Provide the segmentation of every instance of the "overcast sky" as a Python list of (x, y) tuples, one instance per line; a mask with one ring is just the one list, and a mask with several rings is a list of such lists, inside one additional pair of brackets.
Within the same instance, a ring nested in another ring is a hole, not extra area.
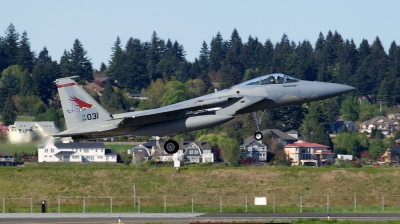
[(187, 61), (193, 61), (198, 56), (203, 40), (210, 44), (211, 38), (220, 32), (224, 40), (229, 39), (235, 27), (244, 43), (249, 36), (256, 37), (263, 43), (269, 38), (274, 44), (279, 41), (284, 33), (288, 35), (289, 40), (297, 42), (308, 39), (314, 46), (320, 32), (326, 36), (329, 30), (338, 32), (345, 39), (353, 39), (358, 47), (362, 39), (367, 39), (371, 45), (378, 35), (387, 53), (392, 40), (400, 46), (400, 1), (394, 0), (377, 1), (367, 0), (336, 0), (332, 1), (316, 0), (301, 1), (297, 0), (249, 0), (245, 1), (229, 0), (203, 0), (199, 1), (179, 0), (115, 0), (111, 1), (99, 0), (36, 0), (32, 1), (24, 0), (2, 0), (0, 16), (0, 36), (4, 36), (7, 27), (12, 23), (20, 34), (26, 30), (31, 43), (31, 49), (38, 53), (46, 46), (53, 60), (59, 61), (64, 50), (70, 50), (75, 39), (79, 39), (96, 69), (98, 70), (102, 61), (107, 65), (111, 54), (111, 48), (117, 37), (121, 38), (123, 47), (130, 37), (137, 38), (143, 41), (150, 41), (153, 31), (157, 32), (159, 38), (173, 41), (177, 40), (185, 48)]

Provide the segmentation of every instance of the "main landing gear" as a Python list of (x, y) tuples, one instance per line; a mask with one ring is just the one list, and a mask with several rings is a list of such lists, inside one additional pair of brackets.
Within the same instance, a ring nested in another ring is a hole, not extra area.
[(171, 139), (169, 139), (169, 140), (165, 142), (164, 146), (164, 150), (169, 154), (173, 154), (177, 152), (179, 149), (179, 144), (175, 141)]
[(253, 116), (257, 126), (257, 130), (254, 135), (254, 139), (258, 141), (262, 140), (263, 139), (263, 135), (260, 130), (261, 120), (262, 122), (262, 116), (265, 114), (266, 110), (265, 110), (258, 112), (256, 111), (252, 112)]

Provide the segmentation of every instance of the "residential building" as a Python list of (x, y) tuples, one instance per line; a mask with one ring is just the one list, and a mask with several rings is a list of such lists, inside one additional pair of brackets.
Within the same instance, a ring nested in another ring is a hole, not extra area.
[(113, 162), (113, 163), (117, 162), (117, 154), (115, 150), (109, 149), (105, 149), (104, 143), (92, 142), (74, 142), (64, 143), (60, 142), (52, 143), (51, 142), (40, 145), (38, 149), (38, 162)]
[[(264, 139), (267, 133), (272, 133), (273, 139), (274, 137), (277, 141), (278, 142), (284, 146), (284, 145), (293, 143), (297, 141), (298, 139), (293, 137), (293, 136), (287, 134), (278, 129), (265, 129), (260, 132), (264, 135)], [(252, 140), (254, 140), (254, 138), (252, 135), (244, 140), (244, 142), (248, 142)]]
[(13, 166), (14, 164), (14, 159), (12, 155), (6, 153), (0, 152), (0, 166)]
[(241, 145), (240, 148), (243, 155), (243, 158), (253, 158), (255, 162), (260, 163), (265, 163), (267, 160), (267, 146), (261, 143), (261, 141), (257, 141), (253, 139)]
[(387, 115), (388, 118), (392, 120), (400, 120), (400, 113), (391, 113)]
[(29, 142), (35, 140), (37, 140), (43, 137), (59, 132), (58, 128), (54, 123), (53, 121), (17, 121), (12, 125), (8, 126), (9, 133), (8, 137), (10, 141), (11, 142), (15, 143), (24, 142)]
[(372, 119), (361, 123), (359, 128), (359, 132), (366, 132), (371, 133), (371, 130), (374, 128), (381, 131), (384, 134), (391, 134), (395, 132), (398, 129), (399, 123), (397, 120), (392, 120), (386, 117), (382, 116), (378, 116)]
[(127, 93), (127, 96), (130, 98), (141, 100), (148, 100), (148, 97), (144, 96), (143, 94), (131, 93)]
[(311, 143), (304, 140), (300, 140), (296, 142), (285, 146), (284, 147), (284, 151), (287, 157), (292, 163), (293, 166), (307, 165), (310, 166), (333, 165), (333, 161), (334, 153), (329, 150), (329, 146), (323, 145), (316, 143)]
[(212, 147), (210, 143), (208, 142), (201, 142), (203, 141), (195, 142), (183, 142), (182, 140), (181, 145), (186, 144), (186, 146), (184, 152), (184, 157), (187, 162), (192, 163), (204, 163), (208, 162), (213, 163), (214, 161), (214, 155), (212, 151)]
[(379, 161), (382, 162), (388, 163), (391, 165), (399, 165), (400, 149), (400, 147), (390, 147), (379, 157)]
[(357, 127), (355, 123), (352, 121), (344, 121), (338, 120), (340, 121), (330, 122), (324, 126), (326, 127), (326, 128), (329, 133), (338, 133), (342, 131), (345, 127), (351, 132), (353, 132), (357, 131)]
[(288, 134), (290, 136), (291, 136), (296, 139), (300, 139), (301, 135), (298, 131), (294, 130), (291, 130), (285, 133)]
[(32, 132), (36, 132), (39, 134), (51, 134), (56, 133), (59, 131), (57, 126), (55, 125), (53, 121), (17, 121), (13, 124), (8, 127), (9, 132), (17, 132), (21, 133)]
[[(197, 163), (214, 162), (214, 155), (212, 151), (212, 147), (209, 142), (201, 142), (181, 141), (179, 144), (179, 148), (178, 152), (174, 154), (179, 161), (186, 161), (192, 163)], [(173, 161), (173, 154), (169, 154), (165, 152), (164, 148), (165, 140), (152, 140), (143, 144), (140, 144), (132, 148), (133, 155), (133, 159), (142, 159), (146, 160), (153, 159), (157, 161)], [(139, 150), (142, 150), (139, 154)]]

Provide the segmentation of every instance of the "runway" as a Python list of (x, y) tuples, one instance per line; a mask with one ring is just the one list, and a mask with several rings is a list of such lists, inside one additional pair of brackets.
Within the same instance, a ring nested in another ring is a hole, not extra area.
[(200, 213), (45, 213), (4, 213), (0, 215), (0, 223), (5, 224), (28, 224), (51, 223), (64, 224), (79, 223), (88, 224), (101, 223), (108, 224), (120, 222), (126, 224), (130, 223), (139, 224), (145, 224), (150, 222), (155, 223), (167, 223), (188, 224), (192, 222), (243, 222), (250, 221), (273, 222), (283, 221), (290, 222), (290, 220), (307, 219), (315, 218), (322, 219), (328, 219), (328, 214), (330, 219), (342, 220), (365, 221), (377, 221), (400, 220), (400, 213), (335, 213), (331, 214), (317, 213), (206, 213), (208, 214)]

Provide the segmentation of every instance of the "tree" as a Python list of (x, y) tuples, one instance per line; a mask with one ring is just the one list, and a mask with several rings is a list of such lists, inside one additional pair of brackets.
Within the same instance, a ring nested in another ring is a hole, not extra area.
[(223, 136), (225, 137), (219, 137), (218, 140), (218, 147), (220, 148), (221, 152), (221, 156), (224, 161), (228, 164), (232, 166), (239, 166), (239, 162), (241, 155), (241, 154), (237, 140)]
[(148, 108), (146, 109), (152, 109), (161, 107), (163, 103), (162, 98), (164, 96), (165, 90), (165, 85), (162, 79), (158, 79), (155, 81), (151, 81), (151, 82), (147, 89), (146, 89), (142, 91), (143, 95), (147, 96), (148, 97), (147, 104)]
[(382, 155), (386, 148), (386, 147), (381, 139), (374, 139), (371, 143), (369, 147), (369, 153), (376, 159), (380, 156)]
[(101, 99), (101, 103), (103, 107), (107, 108), (110, 101), (111, 96), (114, 92), (113, 86), (112, 86), (111, 82), (107, 82), (105, 87), (102, 93)]
[(331, 148), (333, 148), (333, 144), (331, 139), (328, 134), (325, 128), (324, 124), (320, 123), (313, 131), (312, 135), (311, 136), (311, 142), (313, 142), (328, 146)]
[(70, 53), (65, 50), (62, 56), (61, 57), (60, 62), (60, 66), (61, 76), (64, 77), (68, 77), (72, 75), (71, 55)]
[(359, 137), (356, 133), (342, 132), (340, 132), (336, 137), (336, 141), (337, 143), (335, 149), (336, 153), (341, 154), (350, 154), (356, 156), (362, 151), (367, 149), (365, 145), (365, 139), (362, 138), (364, 137)]
[(211, 47), (209, 59), (210, 61), (210, 69), (214, 69), (212, 70), (217, 71), (221, 68), (222, 63), (225, 58), (226, 53), (226, 49), (224, 47), (223, 39), (219, 31), (216, 36), (217, 37), (213, 37), (210, 46)]
[(14, 65), (18, 63), (18, 54), (19, 42), (20, 34), (16, 31), (15, 26), (11, 23), (8, 27), (5, 33), (5, 35), (2, 46), (5, 55), (6, 65), (4, 68), (0, 68), (1, 69), (0, 71), (11, 65)]
[(80, 76), (82, 80), (87, 80), (85, 81), (91, 82), (94, 80), (93, 73), (92, 62), (91, 64), (90, 59), (87, 58), (87, 53), (84, 49), (82, 44), (77, 38), (74, 42), (73, 47), (71, 50), (70, 56), (71, 60), (71, 71), (72, 75), (75, 75)]
[(355, 98), (357, 97), (347, 97), (342, 103), (341, 105), (340, 114), (342, 114), (343, 118), (343, 120), (348, 121), (355, 121), (358, 119), (359, 109), (360, 109), (358, 105), (359, 104), (357, 99)]
[(187, 96), (186, 92), (186, 86), (182, 83), (178, 81), (169, 81), (165, 86), (165, 92), (161, 99), (162, 103), (162, 106), (166, 106), (171, 104), (183, 101), (187, 99), (186, 96)]
[(27, 72), (32, 72), (34, 66), (35, 54), (30, 49), (30, 44), (28, 36), (26, 31), (24, 31), (22, 35), (21, 39), (19, 43), (19, 47), (17, 53), (17, 64), (21, 66), (23, 69), (27, 69), (29, 71)]
[(60, 77), (59, 71), (59, 67), (56, 61), (52, 61), (46, 48), (44, 48), (39, 54), (38, 59), (32, 73), (32, 85), (35, 95), (39, 96), (42, 100), (42, 101), (47, 103), (49, 99), (52, 99), (52, 97), (56, 92), (56, 85), (54, 85), (54, 80)]
[(17, 112), (16, 108), (14, 104), (11, 96), (8, 96), (7, 100), (5, 102), (2, 114), (2, 120), (4, 124), (4, 125), (8, 126), (14, 124), (14, 123), (16, 120), (17, 116)]

